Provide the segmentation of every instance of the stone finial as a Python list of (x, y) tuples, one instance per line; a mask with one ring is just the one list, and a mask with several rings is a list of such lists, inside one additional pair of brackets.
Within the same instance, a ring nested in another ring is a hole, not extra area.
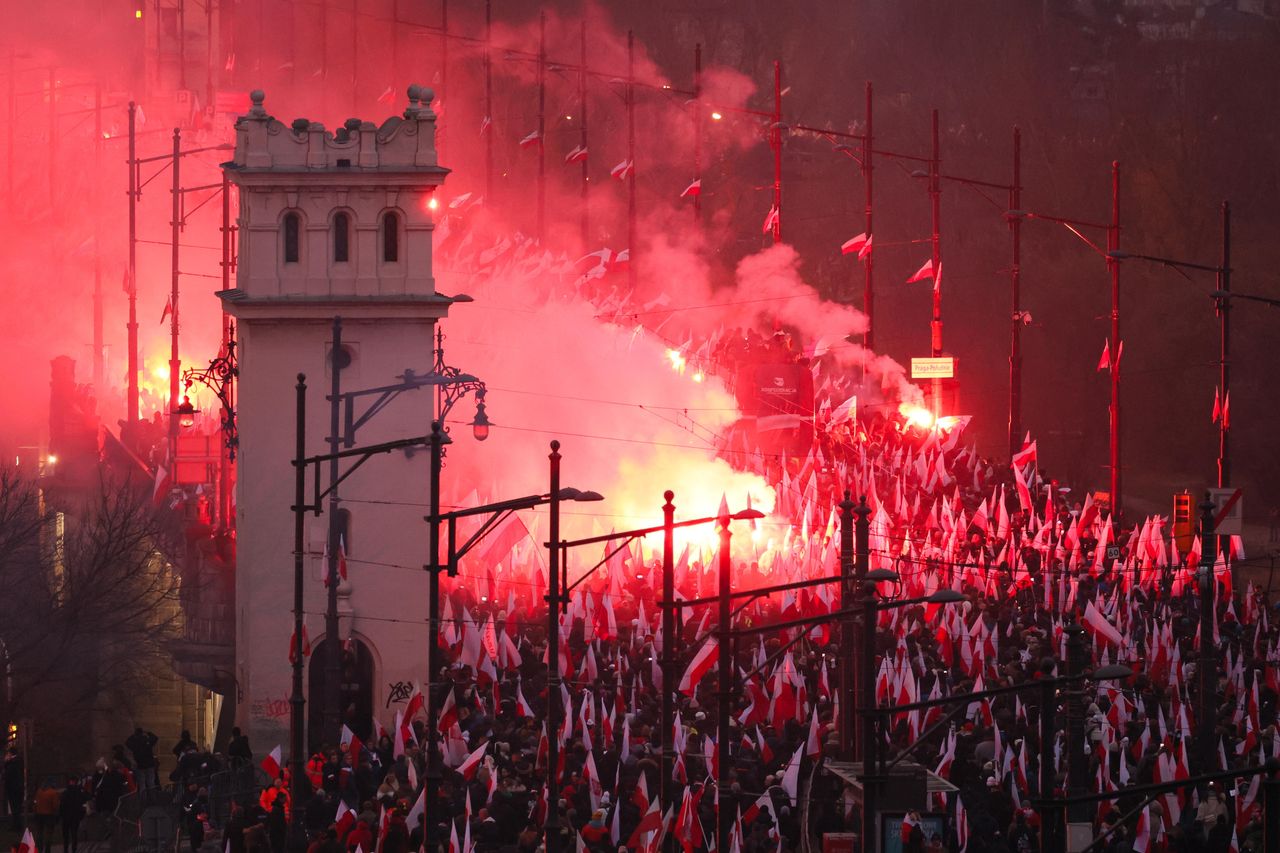
[(434, 97), (434, 91), (429, 87), (420, 87), (419, 97), (422, 108), (429, 109)]
[(254, 89), (249, 95), (251, 102), (251, 107), (249, 113), (252, 116), (261, 118), (267, 116), (264, 106), (265, 93), (262, 89)]
[(421, 97), (422, 87), (417, 84), (411, 84), (407, 90), (407, 95), (409, 100), (409, 104), (405, 111), (404, 115), (406, 119), (411, 119), (416, 117), (419, 109), (419, 101)]

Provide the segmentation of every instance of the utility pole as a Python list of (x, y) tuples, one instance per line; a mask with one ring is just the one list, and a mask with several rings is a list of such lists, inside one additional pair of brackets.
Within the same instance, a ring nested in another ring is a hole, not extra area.
[(170, 325), (171, 349), (169, 367), (169, 383), (170, 389), (167, 414), (169, 425), (169, 465), (171, 470), (177, 459), (177, 437), (178, 423), (174, 414), (179, 402), (179, 380), (181, 369), (179, 350), (179, 245), (182, 222), (182, 191), (180, 183), (181, 133), (179, 128), (173, 129), (172, 179), (171, 262)]
[(702, 93), (702, 44), (696, 42), (694, 56), (693, 117), (694, 149), (694, 180), (698, 182), (698, 192), (693, 195), (694, 220), (696, 224), (700, 224), (702, 219), (701, 192), (702, 166), (702, 147), (703, 121), (701, 97)]
[[(941, 298), (940, 207), (940, 163), (939, 114), (936, 108), (932, 110), (931, 121), (932, 152), (929, 164), (929, 192), (931, 203), (932, 232), (931, 236), (933, 281), (932, 294), (931, 355), (935, 358), (941, 357), (943, 350), (943, 328)], [(933, 412), (936, 419), (941, 409), (941, 380), (936, 378), (932, 380)]]
[(136, 310), (137, 284), (136, 254), (137, 240), (137, 204), (140, 194), (138, 183), (138, 168), (136, 156), (136, 104), (131, 100), (128, 105), (129, 195), (128, 220), (128, 264), (126, 284), (128, 299), (128, 321), (127, 325), (128, 341), (127, 412), (128, 425), (131, 432), (135, 429), (139, 416), (138, 359), (138, 328)]
[[(95, 181), (92, 193), (93, 204), (94, 260), (93, 323), (93, 385), (95, 395), (101, 400), (105, 392), (104, 296), (102, 282), (101, 181)], [(94, 175), (102, 175), (102, 155), (103, 141), (102, 118), (102, 90), (100, 82), (95, 88), (94, 125)]]
[(1228, 407), (1230, 382), (1230, 207), (1229, 201), (1223, 201), (1221, 206), (1222, 224), (1222, 238), (1221, 261), (1217, 277), (1217, 289), (1228, 296), (1217, 297), (1215, 301), (1220, 324), (1220, 385), (1222, 396), (1222, 408), (1219, 423), (1218, 488), (1226, 488), (1230, 481), (1229, 432)]
[(1110, 373), (1109, 449), (1111, 514), (1118, 520), (1122, 509), (1121, 495), (1120, 378), (1120, 262), (1111, 254), (1120, 252), (1120, 203), (1119, 198), (1120, 176), (1120, 164), (1115, 160), (1112, 165), (1112, 221), (1108, 231), (1108, 264), (1110, 268), (1112, 284), (1111, 292)]
[[(1009, 402), (1009, 445), (1011, 456), (1021, 449), (1021, 362), (1020, 335), (1023, 324), (1020, 303), (1020, 236), (1021, 216), (1011, 216), (1009, 220), (1012, 251), (1012, 261), (1010, 271), (1011, 305), (1010, 393)], [(1016, 125), (1013, 129), (1013, 174), (1009, 197), (1009, 210), (1021, 210), (1020, 161), (1020, 129)]]
[[(433, 420), (430, 437), (431, 460), (429, 477), (431, 522), (429, 526), (428, 605), (429, 621), (427, 657), (427, 726), (428, 750), (424, 796), (428, 817), (434, 822), (440, 806), (439, 792), (442, 779), (443, 767), (439, 727), (440, 690), (438, 690), (442, 663), (440, 652), (440, 625), (441, 621), (439, 539), (440, 500), (439, 495), (444, 437), (442, 420)], [(432, 823), (424, 826), (424, 839), (431, 836)], [(445, 689), (452, 690), (452, 684), (445, 678)], [(435, 417), (443, 419), (443, 413), (437, 412)]]
[(774, 60), (774, 100), (773, 121), (770, 129), (771, 143), (774, 162), (773, 207), (775, 214), (772, 221), (772, 240), (775, 245), (782, 241), (781, 222), (782, 208), (782, 73), (780, 61)]
[[(866, 126), (861, 143), (861, 171), (864, 178), (865, 199), (864, 212), (864, 232), (869, 240), (873, 239), (873, 85), (869, 80), (865, 87), (866, 113)], [(868, 251), (864, 260), (863, 310), (867, 318), (867, 330), (863, 339), (864, 347), (870, 351), (874, 346), (874, 306), (873, 283), (874, 243), (872, 251)]]
[[(580, 146), (584, 153), (588, 150), (587, 103), (587, 38), (586, 21), (580, 23), (580, 57), (579, 80)], [(589, 241), (589, 158), (585, 155), (581, 162), (581, 187), (580, 236), (584, 252)]]
[[(446, 99), (448, 91), (449, 47), (449, 5), (448, 0), (441, 0), (441, 77), (439, 89), (439, 102), (443, 102), (447, 108), (451, 106)], [(438, 124), (437, 137), (437, 155), (441, 162), (445, 162), (442, 152), (443, 147), (439, 141), (444, 135), (444, 123), (449, 113), (441, 110), (441, 117)]]
[(637, 265), (639, 253), (637, 243), (636, 151), (635, 136), (635, 83), (634, 60), (634, 33), (629, 30), (627, 36), (627, 62), (626, 107), (628, 142), (628, 152), (627, 157), (630, 168), (627, 174), (628, 194), (628, 280), (630, 293), (635, 294), (637, 279)]
[(546, 14), (544, 10), (540, 15), (540, 33), (537, 63), (538, 115), (537, 138), (538, 155), (536, 223), (536, 235), (540, 243), (545, 237), (545, 217), (546, 187), (545, 153), (546, 63)]
[(494, 198), (493, 179), (494, 175), (493, 134), (492, 124), (493, 112), (492, 72), (492, 0), (485, 0), (485, 35), (483, 68), (484, 72), (485, 114), (483, 122), (483, 132), (485, 144), (485, 195), (487, 203), (492, 207)]

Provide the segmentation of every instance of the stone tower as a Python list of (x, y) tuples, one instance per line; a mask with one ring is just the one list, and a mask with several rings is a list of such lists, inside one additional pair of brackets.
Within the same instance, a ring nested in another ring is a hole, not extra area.
[[(252, 92), (250, 112), (237, 121), (234, 159), (222, 167), (239, 192), (237, 286), (218, 295), (240, 329), (239, 462), (237, 489), (236, 667), (237, 717), (259, 754), (289, 742), (290, 642), (293, 624), (295, 396), (296, 374), (307, 375), (306, 455), (329, 452), (331, 365), (337, 357), (343, 392), (395, 384), (408, 368), (421, 374), (431, 371), (433, 329), (454, 300), (436, 292), (432, 271), (432, 196), (449, 171), (437, 165), (432, 90), (411, 86), (407, 110), (379, 125), (352, 118), (334, 133), (304, 118), (286, 125), (266, 113), (262, 91)], [(343, 645), (342, 698), (343, 720), (365, 729), (371, 716), (388, 726), (404, 684), (424, 679), (427, 642), (426, 528), (423, 518), (429, 479), (428, 454), (398, 452), (373, 458), (342, 484), (342, 521), (349, 579), (339, 586), (339, 638)], [(324, 552), (330, 521), (327, 514), (306, 519), (304, 605), (308, 634), (316, 654), (305, 665), (308, 726), (321, 701), (326, 600)], [(432, 417), (432, 392), (421, 389), (398, 396), (358, 431), (355, 444), (364, 445), (427, 434)], [(342, 320), (341, 349), (333, 354), (333, 319)], [(307, 501), (312, 501), (315, 467), (307, 471)], [(327, 462), (319, 472), (322, 489), (330, 482)], [(372, 399), (356, 400), (356, 418)]]

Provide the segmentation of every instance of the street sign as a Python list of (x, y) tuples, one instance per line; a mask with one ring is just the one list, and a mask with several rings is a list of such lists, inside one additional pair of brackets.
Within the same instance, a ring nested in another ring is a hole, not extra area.
[(1209, 499), (1214, 505), (1214, 534), (1227, 536), (1234, 535), (1242, 535), (1243, 503), (1241, 489), (1226, 489), (1209, 489)]
[(1108, 560), (1115, 561), (1121, 559), (1121, 550), (1119, 546), (1115, 545), (1109, 545), (1106, 547), (1105, 558)]
[(940, 357), (936, 358), (911, 358), (911, 378), (916, 379), (926, 378), (931, 379), (945, 379), (954, 378), (955, 370), (955, 359), (951, 357)]

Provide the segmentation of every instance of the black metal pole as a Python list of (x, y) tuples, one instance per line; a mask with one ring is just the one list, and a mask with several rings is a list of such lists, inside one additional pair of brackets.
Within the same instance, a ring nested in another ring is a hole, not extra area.
[(1063, 809), (1054, 796), (1054, 769), (1053, 746), (1057, 731), (1055, 723), (1056, 699), (1055, 686), (1048, 673), (1042, 673), (1044, 680), (1040, 689), (1039, 795), (1041, 800), (1042, 828), (1041, 853), (1062, 853), (1061, 841), (1064, 834)]
[[(674, 690), (677, 678), (676, 667), (674, 556), (674, 493), (668, 489), (664, 494), (663, 566), (661, 627), (662, 647), (661, 670), (662, 674), (661, 697), (661, 729), (658, 741), (661, 752), (661, 776), (659, 784), (660, 809), (665, 810), (671, 804), (672, 798), (674, 704)], [(663, 849), (671, 850), (671, 846), (664, 841)]]
[(434, 420), (432, 424), (430, 439), (431, 452), (428, 563), (428, 597), (427, 700), (427, 733), (428, 745), (425, 792), (426, 823), (424, 827), (424, 839), (431, 838), (433, 825), (443, 816), (439, 807), (439, 792), (442, 776), (442, 760), (440, 734), (438, 730), (440, 671), (442, 664), (440, 654), (440, 566), (439, 555), (440, 533), (440, 482), (444, 437), (441, 420)]
[[(864, 211), (864, 232), (869, 240), (873, 238), (873, 100), (873, 86), (869, 80), (865, 86), (866, 112), (866, 125), (861, 148), (861, 170), (864, 177), (865, 202)], [(863, 339), (864, 346), (868, 349), (874, 348), (874, 302), (873, 279), (874, 250), (866, 255), (864, 262), (863, 310), (867, 317), (867, 330)]]
[(629, 169), (627, 175), (628, 199), (628, 237), (627, 248), (629, 260), (627, 267), (628, 273), (629, 293), (635, 294), (637, 279), (637, 263), (640, 252), (637, 243), (638, 227), (636, 169), (635, 88), (634, 55), (634, 33), (629, 30), (627, 34), (627, 62), (626, 95), (627, 144)]
[[(128, 107), (129, 186), (128, 227), (128, 270), (127, 274), (128, 316), (127, 328), (128, 342), (127, 417), (131, 437), (136, 428), (139, 417), (138, 354), (138, 327), (136, 309), (137, 283), (136, 264), (137, 232), (137, 205), (139, 193), (136, 147), (136, 103), (130, 100)], [(130, 437), (130, 448), (134, 446)]]
[(545, 134), (546, 84), (545, 80), (546, 64), (546, 14), (544, 10), (540, 16), (540, 33), (537, 66), (538, 112), (538, 165), (536, 195), (536, 235), (540, 243), (545, 237), (545, 201), (546, 197), (545, 150)]
[(559, 533), (560, 443), (554, 439), (551, 443), (549, 493), (550, 497), (549, 528), (549, 571), (547, 641), (547, 657), (548, 663), (546, 719), (548, 743), (547, 793), (547, 809), (544, 840), (547, 853), (553, 853), (560, 849), (559, 784), (558, 764), (559, 760), (560, 692), (561, 688), (559, 646), (560, 610), (559, 603), (560, 539)]
[(726, 505), (722, 504), (722, 512), (718, 520), (720, 545), (718, 565), (718, 584), (719, 590), (717, 640), (719, 661), (718, 712), (716, 747), (717, 765), (716, 782), (718, 798), (717, 817), (717, 851), (729, 851), (735, 810), (733, 806), (729, 781), (730, 747), (730, 708), (735, 694), (733, 676), (734, 661), (731, 652), (731, 616), (730, 612), (731, 566), (731, 544), (730, 517)]
[[(855, 705), (852, 694), (857, 656), (846, 653), (840, 657), (838, 668), (838, 694), (840, 705), (840, 716), (837, 721), (841, 754), (850, 758), (856, 751), (854, 736), (856, 725)], [(847, 489), (840, 505), (840, 573), (842, 577), (840, 588), (840, 609), (852, 608), (855, 601), (854, 578), (854, 504)], [(856, 636), (855, 623), (851, 616), (841, 620), (840, 627), (841, 647), (847, 651), (856, 648)]]
[(873, 585), (863, 581), (869, 569), (869, 532), (871, 511), (863, 495), (853, 512), (856, 516), (855, 524), (856, 568), (858, 581), (862, 586), (864, 609), (862, 616), (863, 631), (857, 652), (859, 697), (860, 753), (863, 771), (863, 812), (862, 817), (863, 853), (874, 853), (878, 848), (876, 827), (878, 819), (877, 815), (875, 770), (876, 760), (876, 719), (870, 712), (875, 706), (874, 674), (876, 615)]
[(484, 63), (485, 121), (489, 123), (485, 128), (485, 184), (486, 202), (492, 207), (494, 195), (493, 181), (494, 173), (493, 138), (492, 47), (492, 0), (485, 0), (485, 30)]
[(182, 221), (182, 200), (180, 180), (181, 134), (176, 127), (173, 131), (172, 166), (171, 259), (170, 326), (171, 350), (169, 364), (168, 434), (169, 440), (169, 466), (171, 471), (176, 463), (178, 419), (174, 414), (178, 406), (179, 382), (181, 371), (179, 351), (179, 244)]
[(1274, 773), (1268, 775), (1263, 781), (1263, 808), (1264, 834), (1263, 853), (1275, 853), (1280, 850), (1280, 780)]
[(329, 364), (331, 373), (329, 451), (332, 457), (329, 462), (329, 518), (327, 542), (325, 634), (324, 685), (321, 742), (329, 746), (340, 742), (340, 686), (341, 658), (338, 606), (340, 531), (338, 518), (339, 502), (337, 480), (340, 475), (338, 454), (342, 440), (340, 418), (342, 405), (341, 388), (342, 320), (336, 315), (332, 323), (332, 337)]
[(699, 182), (699, 191), (693, 195), (694, 220), (696, 224), (701, 224), (702, 214), (701, 196), (703, 120), (701, 99), (702, 93), (702, 44), (698, 42), (695, 46), (694, 59), (693, 115), (694, 149), (694, 179)]
[(305, 797), (305, 752), (303, 731), (305, 699), (303, 689), (304, 646), (303, 639), (304, 623), (304, 545), (306, 501), (306, 451), (305, 438), (306, 392), (305, 374), (298, 373), (296, 387), (296, 444), (294, 464), (295, 473), (294, 526), (294, 622), (292, 672), (290, 703), (290, 798), (294, 805), (292, 827), (296, 842), (304, 843), (305, 835), (302, 804)]
[[(1084, 698), (1082, 680), (1087, 661), (1086, 632), (1078, 623), (1072, 622), (1065, 627), (1067, 638), (1067, 676), (1075, 680), (1067, 693), (1067, 737), (1066, 742), (1068, 777), (1068, 791), (1073, 796), (1085, 793), (1087, 789), (1089, 755), (1085, 741)], [(1087, 810), (1071, 806), (1066, 817), (1073, 822), (1087, 821), (1089, 817)]]
[(1213, 637), (1216, 605), (1216, 580), (1214, 573), (1217, 548), (1214, 535), (1214, 505), (1207, 493), (1205, 501), (1199, 505), (1200, 515), (1201, 558), (1199, 569), (1200, 601), (1200, 646), (1197, 670), (1198, 697), (1196, 750), (1199, 760), (1198, 773), (1207, 773), (1215, 769), (1217, 739), (1215, 733), (1217, 717), (1216, 691), (1217, 685), (1217, 647)]
[[(580, 25), (580, 66), (578, 83), (579, 89), (580, 146), (584, 152), (588, 149), (587, 104), (587, 26), (585, 20)], [(585, 252), (589, 238), (589, 158), (584, 156), (581, 162), (581, 171), (580, 194), (581, 199), (580, 222), (580, 238)]]

